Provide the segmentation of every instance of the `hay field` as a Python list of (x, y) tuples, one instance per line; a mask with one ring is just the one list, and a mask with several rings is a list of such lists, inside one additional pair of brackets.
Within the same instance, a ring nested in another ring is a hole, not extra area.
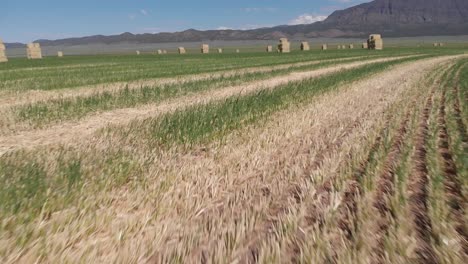
[(0, 66), (0, 263), (463, 263), (468, 257), (468, 232), (466, 206), (468, 175), (468, 57), (465, 50), (457, 48), (421, 49), (391, 48), (376, 52), (358, 49), (298, 52), (287, 54), (226, 52), (222, 54), (72, 56), (31, 61), (15, 57)]

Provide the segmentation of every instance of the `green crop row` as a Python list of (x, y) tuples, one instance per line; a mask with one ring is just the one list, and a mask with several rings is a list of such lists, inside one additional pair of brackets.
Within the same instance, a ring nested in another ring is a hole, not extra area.
[(47, 58), (36, 61), (30, 61), (23, 59), (13, 59), (7, 63), (0, 65), (0, 91), (51, 90), (114, 82), (127, 82), (137, 80), (167, 77), (173, 77), (186, 75), (238, 69), (249, 67), (270, 66), (315, 60), (321, 60), (380, 54), (387, 57), (409, 54), (422, 54), (412, 49), (390, 49), (380, 52), (372, 52), (357, 49), (345, 51), (328, 51), (294, 52), (290, 54), (262, 53), (230, 54), (217, 54), (199, 55), (189, 54), (185, 56), (176, 55), (158, 56), (151, 55), (133, 56), (91, 56), (56, 58)]
[(372, 55), (371, 57), (361, 57), (346, 59), (338, 61), (325, 61), (317, 64), (298, 66), (265, 72), (257, 72), (215, 77), (208, 79), (189, 81), (179, 83), (154, 86), (146, 86), (136, 89), (125, 88), (116, 92), (102, 92), (87, 96), (82, 96), (71, 98), (65, 98), (57, 99), (20, 106), (14, 109), (15, 114), (19, 122), (27, 121), (36, 126), (42, 126), (49, 123), (59, 121), (82, 118), (88, 114), (99, 111), (107, 111), (115, 109), (133, 107), (144, 104), (159, 102), (166, 99), (178, 97), (198, 92), (206, 91), (217, 88), (238, 85), (248, 82), (262, 80), (296, 71), (301, 71), (317, 69), (333, 65), (358, 61), (364, 61), (370, 59), (381, 58)]

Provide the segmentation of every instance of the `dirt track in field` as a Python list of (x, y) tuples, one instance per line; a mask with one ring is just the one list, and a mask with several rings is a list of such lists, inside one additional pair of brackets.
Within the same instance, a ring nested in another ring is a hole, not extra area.
[[(96, 131), (109, 125), (122, 124), (126, 124), (134, 120), (143, 120), (147, 118), (157, 116), (174, 111), (179, 109), (221, 100), (233, 96), (240, 96), (262, 90), (272, 89), (285, 84), (318, 77), (338, 72), (343, 70), (347, 70), (374, 63), (380, 63), (400, 59), (400, 57), (395, 58), (388, 58), (357, 62), (314, 70), (305, 72), (296, 72), (283, 76), (274, 77), (268, 80), (251, 82), (243, 85), (223, 88), (197, 94), (169, 100), (158, 104), (153, 104), (135, 108), (120, 109), (93, 115), (80, 121), (72, 122), (67, 122), (44, 129), (19, 132), (13, 135), (7, 135), (0, 137), (0, 155), (13, 150), (24, 148), (32, 148), (43, 145), (56, 144), (72, 144), (86, 138), (91, 136)], [(423, 60), (415, 63), (418, 65), (426, 63), (442, 62), (455, 57), (441, 57), (436, 59)]]

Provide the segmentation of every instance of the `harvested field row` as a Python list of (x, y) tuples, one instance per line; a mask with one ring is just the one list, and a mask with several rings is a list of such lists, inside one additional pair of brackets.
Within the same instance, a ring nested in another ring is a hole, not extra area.
[[(242, 263), (249, 262), (258, 263), (262, 245), (276, 235), (272, 230), (281, 228), (281, 219), (284, 219), (289, 213), (291, 208), (294, 204), (289, 203), (290, 200), (295, 201), (297, 207), (304, 202), (304, 191), (302, 186), (310, 186), (310, 179), (305, 176), (309, 173), (318, 170), (326, 158), (341, 148), (343, 143), (351, 139), (348, 139), (354, 131), (361, 126), (360, 122), (368, 116), (360, 116), (355, 122), (350, 124), (340, 133), (338, 138), (335, 138), (333, 144), (326, 144), (323, 149), (319, 149), (317, 154), (310, 160), (311, 163), (305, 163), (305, 174), (301, 185), (295, 184), (285, 188), (286, 192), (279, 197), (278, 201), (273, 201), (268, 211), (269, 218), (263, 221), (258, 221), (254, 232), (246, 239), (245, 250), (238, 254), (237, 260)], [(330, 195), (334, 188), (333, 185), (336, 180), (333, 175), (323, 183), (318, 185), (313, 196), (313, 202), (307, 205), (307, 212), (302, 228), (306, 229), (316, 225), (323, 225), (325, 212), (324, 208), (328, 207), (330, 203)], [(293, 252), (291, 262), (296, 262), (300, 251), (299, 244), (302, 236), (299, 232), (298, 235), (294, 240), (297, 244), (290, 250)]]
[(421, 117), (415, 141), (415, 151), (412, 158), (413, 164), (409, 181), (409, 187), (408, 204), (411, 215), (412, 224), (415, 231), (415, 236), (416, 242), (414, 252), (416, 256), (414, 262), (421, 263), (441, 263), (436, 255), (432, 246), (431, 238), (433, 237), (432, 230), (432, 223), (428, 211), (428, 190), (429, 180), (427, 162), (427, 151), (426, 146), (428, 139), (429, 130), (428, 123), (433, 102), (432, 103), (434, 91), (432, 91), (427, 101)]
[[(127, 86), (131, 89), (135, 88), (139, 88), (143, 86), (149, 86), (166, 84), (170, 84), (176, 82), (181, 82), (199, 80), (221, 77), (226, 77), (258, 72), (271, 72), (271, 71), (288, 69), (294, 67), (307, 66), (329, 62), (344, 62), (358, 58), (363, 58), (382, 57), (374, 55), (372, 56), (354, 56), (330, 59), (322, 60), (313, 59), (309, 61), (288, 63), (272, 66), (268, 66), (248, 67), (231, 70), (193, 74), (191, 74), (175, 77), (165, 77), (154, 79), (139, 79), (134, 81), (124, 82), (109, 82), (104, 84), (73, 87), (69, 88), (62, 87), (60, 90), (44, 91), (37, 90), (29, 91), (27, 90), (18, 94), (20, 96), (26, 99), (30, 97), (31, 101), (35, 95), (48, 96), (46, 99), (58, 98), (72, 96), (76, 94), (86, 95), (86, 93), (91, 94), (97, 91), (112, 91), (116, 89), (122, 89)], [(8, 94), (5, 90), (3, 93), (6, 95)]]
[[(3, 115), (4, 120), (10, 115), (13, 120), (9, 123), (14, 123), (16, 128), (25, 120), (30, 124), (36, 124), (36, 126), (41, 126), (71, 119), (78, 119), (91, 113), (101, 111), (107, 111), (122, 108), (136, 107), (142, 105), (170, 99), (183, 96), (230, 86), (238, 86), (256, 81), (260, 81), (283, 75), (286, 75), (294, 70), (310, 71), (316, 68), (324, 68), (328, 63), (323, 63), (309, 69), (302, 67), (283, 70), (272, 71), (267, 73), (252, 73), (230, 76), (230, 75), (192, 81), (185, 81), (181, 83), (176, 83), (153, 87), (149, 86), (137, 88), (129, 88), (108, 92), (95, 93), (88, 96), (78, 96), (67, 99), (63, 98), (50, 100), (19, 106), (15, 106), (10, 114), (6, 111)], [(5, 120), (4, 125), (8, 126), (8, 121)]]
[(454, 103), (453, 107), (455, 111), (454, 115), (457, 122), (458, 130), (461, 136), (462, 141), (466, 149), (468, 145), (467, 127), (462, 117), (462, 113), (460, 107), (459, 88), (458, 84), (456, 84), (453, 89), (453, 93), (455, 97)]
[(197, 94), (166, 101), (153, 105), (147, 105), (139, 108), (121, 109), (107, 112), (86, 118), (78, 122), (66, 122), (41, 130), (26, 131), (0, 137), (0, 154), (20, 148), (31, 148), (42, 145), (62, 143), (70, 143), (75, 142), (79, 138), (85, 138), (90, 136), (96, 131), (109, 125), (126, 124), (134, 120), (144, 120), (147, 118), (161, 115), (192, 106), (206, 104), (213, 101), (219, 101), (236, 95), (239, 96), (250, 94), (263, 90), (271, 90), (291, 83), (314, 78), (339, 72), (344, 70), (348, 70), (366, 66), (371, 64), (388, 63), (401, 61), (412, 60), (412, 58), (402, 59), (397, 58), (395, 59), (381, 59), (352, 63), (341, 66), (327, 68), (308, 72), (292, 73), (286, 76), (275, 77), (266, 81), (253, 82), (248, 85), (243, 85), (219, 89), (209, 92), (202, 92)]
[[(386, 257), (380, 257), (375, 254), (375, 240), (387, 241), (386, 234), (382, 237), (378, 232), (381, 225), (377, 225), (380, 214), (372, 205), (376, 196), (374, 187), (368, 182), (377, 174), (381, 174), (389, 168), (375, 163), (374, 159), (381, 157), (386, 159), (395, 154), (395, 142), (402, 139), (402, 126), (407, 126), (406, 131), (410, 129), (409, 119), (414, 109), (415, 103), (422, 92), (411, 95), (407, 94), (405, 103), (401, 103), (401, 108), (396, 108), (389, 112), (389, 118), (383, 121), (383, 126), (375, 134), (376, 139), (369, 142), (368, 150), (357, 156), (350, 155), (349, 159), (354, 160), (343, 173), (346, 180), (343, 185), (343, 191), (338, 190), (342, 199), (332, 199), (328, 216), (326, 216), (326, 223), (320, 232), (314, 232), (314, 236), (308, 237), (320, 237), (325, 241), (323, 247), (316, 241), (315, 246), (319, 246), (319, 252), (310, 252), (301, 258), (310, 261), (306, 256), (315, 255), (314, 262), (328, 262), (337, 263), (363, 261), (373, 261), (379, 263), (386, 261)], [(389, 129), (389, 125), (394, 123), (395, 134), (390, 139), (386, 139)], [(400, 157), (392, 163), (394, 173), (400, 170)], [(385, 255), (394, 253), (389, 251), (388, 242), (384, 242), (383, 249)], [(390, 145), (388, 150), (380, 148), (383, 143)], [(395, 213), (392, 209), (386, 217), (392, 217)], [(401, 118), (399, 128), (395, 122), (400, 116)], [(369, 208), (371, 213), (367, 215), (362, 212)], [(393, 207), (389, 198), (387, 203), (389, 207)], [(386, 228), (392, 227), (392, 220)], [(363, 247), (363, 242), (370, 248)], [(392, 190), (396, 188), (392, 182)], [(399, 152), (403, 151), (401, 144)], [(309, 247), (315, 244), (307, 243)], [(409, 143), (405, 138), (405, 145)], [(398, 156), (405, 156), (404, 152)], [(365, 201), (369, 200), (369, 204)]]
[[(296, 204), (297, 200), (301, 200), (301, 191), (294, 187), (298, 185), (291, 184), (291, 188), (286, 187), (282, 188), (281, 189), (285, 191), (284, 195), (286, 195), (283, 197), (287, 197), (289, 193), (292, 195), (291, 198), (291, 204)], [(250, 248), (255, 250), (253, 250), (246, 249), (237, 253), (238, 254), (240, 255), (240, 259), (245, 259), (251, 257), (254, 259), (261, 258), (262, 257), (258, 257), (258, 246), (255, 246)], [(267, 225), (268, 227), (269, 220), (270, 216), (273, 220), (273, 221), (277, 221), (273, 219), (283, 219), (279, 216), (271, 215), (270, 213), (266, 212), (265, 214), (269, 216), (267, 219), (267, 222), (263, 222), (268, 224)], [(273, 202), (273, 211), (281, 213), (286, 213), (280, 209), (283, 207), (275, 207), (274, 205), (278, 203)], [(271, 190), (273, 189), (268, 188), (269, 191), (266, 193), (269, 193), (267, 197), (268, 197), (272, 196), (274, 199), (274, 193), (276, 193)], [(211, 255), (206, 252), (201, 256), (208, 256), (208, 259), (212, 259), (210, 257)], [(253, 202), (247, 202), (244, 204), (258, 204), (258, 200)], [(276, 232), (272, 231), (270, 231), (268, 236), (276, 234)], [(249, 231), (251, 232), (246, 232), (246, 234), (254, 234), (255, 237), (256, 232), (254, 231), (255, 232)], [(266, 241), (262, 242), (263, 241), (260, 241), (260, 245), (265, 245)], [(292, 180), (288, 180), (286, 181), (291, 182), (293, 183), (298, 181)], [(302, 184), (296, 183), (300, 186), (302, 185), (309, 186), (309, 185)], [(207, 220), (212, 218), (211, 217), (202, 218)], [(322, 150), (317, 150), (318, 154), (322, 152)], [(212, 236), (219, 237), (223, 237), (219, 235), (214, 235)], [(265, 190), (260, 187), (257, 188), (260, 190)], [(257, 223), (262, 223), (257, 221), (259, 220), (253, 221)], [(293, 190), (293, 192), (289, 192), (287, 191), (289, 190)], [(234, 212), (238, 210), (232, 209), (230, 210), (234, 211)], [(307, 165), (302, 165), (306, 168), (307, 168)], [(259, 194), (260, 198), (263, 192)], [(282, 162), (278, 164), (284, 164), (284, 162)], [(252, 250), (255, 254), (251, 254)], [(157, 255), (161, 256), (161, 252)], [(303, 151), (298, 151), (299, 154)], [(199, 225), (204, 226), (204, 223)], [(245, 242), (240, 244), (245, 245)], [(207, 248), (213, 248), (211, 247), (204, 247)], [(301, 142), (305, 142), (302, 139)], [(300, 183), (303, 183), (303, 181), (300, 181)], [(271, 205), (271, 202), (267, 203)], [(235, 218), (236, 220), (235, 216), (230, 216)], [(246, 241), (249, 241), (248, 237)], [(202, 212), (205, 214), (206, 211)], [(281, 194), (278, 196), (281, 197)], [(241, 253), (241, 252), (245, 252), (246, 253)], [(224, 211), (226, 210), (222, 210), (220, 211)], [(219, 216), (215, 217), (218, 218)], [(216, 209), (219, 210), (219, 208)], [(210, 226), (212, 226), (211, 223)], [(256, 241), (255, 238), (254, 241)], [(283, 148), (278, 148), (281, 149)], [(284, 155), (286, 154), (281, 154)], [(229, 219), (231, 218), (226, 218)], [(261, 230), (263, 229), (258, 229)], [(169, 256), (171, 255), (170, 253)]]
[[(364, 159), (357, 164), (357, 167), (352, 169), (350, 179), (348, 179), (344, 185), (345, 189), (342, 195), (342, 202), (337, 209), (336, 220), (338, 229), (330, 230), (331, 245), (332, 243), (330, 258), (333, 262), (339, 262), (339, 257), (346, 248), (353, 248), (356, 241), (355, 235), (358, 230), (359, 216), (358, 212), (359, 208), (359, 201), (361, 196), (365, 195), (364, 189), (362, 185), (364, 181), (365, 174), (375, 154), (381, 147), (383, 138), (389, 128), (389, 123), (393, 118), (390, 116), (385, 119), (383, 127), (374, 140)], [(353, 154), (350, 152), (350, 160), (353, 160)], [(352, 167), (354, 165), (350, 164), (348, 165)]]
[(409, 120), (411, 111), (409, 111), (406, 115), (398, 130), (397, 134), (393, 140), (391, 148), (383, 166), (383, 170), (378, 178), (376, 189), (372, 204), (375, 210), (377, 219), (375, 225), (373, 225), (373, 232), (375, 235), (375, 241), (372, 243), (373, 247), (372, 262), (377, 263), (382, 263), (385, 256), (385, 247), (384, 245), (386, 236), (391, 222), (392, 214), (391, 207), (389, 203), (390, 198), (394, 195), (394, 188), (395, 174), (401, 154), (401, 149), (407, 133)]
[[(356, 56), (368, 55), (368, 53), (356, 52), (345, 54), (335, 52), (327, 54), (317, 53), (302, 54), (296, 53), (289, 56), (280, 56), (276, 54), (266, 54), (224, 55), (221, 60), (217, 55), (199, 56), (189, 56), (184, 58), (169, 56), (155, 60), (154, 56), (141, 56), (137, 58), (130, 56), (111, 57), (107, 56), (88, 58), (68, 58), (64, 60), (53, 60), (34, 63), (37, 67), (55, 63), (59, 66), (64, 66), (68, 63), (75, 64), (84, 61), (88, 64), (94, 61), (116, 63), (112, 65), (99, 67), (99, 69), (83, 67), (77, 68), (58, 68), (47, 70), (39, 70), (32, 75), (30, 71), (2, 72), (4, 67), (0, 66), (0, 91), (10, 91), (45, 90), (53, 90), (99, 84), (106, 83), (129, 82), (139, 80), (181, 76), (239, 69), (251, 67), (274, 66), (284, 64), (332, 59)], [(23, 65), (29, 67), (31, 63), (18, 61), (8, 65), (19, 68)], [(408, 52), (398, 52), (398, 54), (408, 54)]]
[(467, 256), (468, 256), (468, 235), (467, 224), (465, 218), (465, 208), (466, 200), (462, 192), (462, 184), (459, 177), (456, 165), (453, 159), (453, 155), (450, 149), (450, 138), (447, 130), (446, 113), (445, 107), (446, 101), (446, 89), (444, 89), (442, 93), (441, 104), (439, 109), (438, 124), (438, 150), (440, 158), (441, 167), (444, 178), (444, 184), (447, 204), (450, 208), (452, 217), (455, 224), (455, 228), (460, 237), (460, 242), (462, 250), (461, 254)]
[(90, 96), (96, 94), (96, 91), (101, 92), (109, 92), (113, 93), (125, 89), (136, 89), (148, 86), (157, 86), (191, 82), (214, 79), (241, 76), (253, 73), (266, 73), (303, 67), (317, 65), (325, 65), (328, 63), (351, 62), (358, 59), (368, 59), (380, 57), (381, 56), (372, 56), (349, 57), (326, 60), (313, 60), (306, 62), (293, 63), (282, 65), (244, 68), (233, 70), (229, 70), (211, 73), (202, 73), (176, 77), (152, 79), (148, 80), (140, 80), (116, 83), (110, 83), (80, 87), (48, 91), (34, 90), (30, 90), (22, 92), (3, 92), (0, 97), (0, 101), (1, 107), (9, 107), (29, 103), (33, 103), (48, 100), (53, 100), (71, 98), (79, 96)]

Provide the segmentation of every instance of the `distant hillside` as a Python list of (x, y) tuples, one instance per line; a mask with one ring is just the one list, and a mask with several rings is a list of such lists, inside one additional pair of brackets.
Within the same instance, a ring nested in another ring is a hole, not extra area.
[(366, 25), (370, 23), (378, 25), (387, 25), (391, 26), (402, 25), (444, 25), (468, 23), (468, 0), (376, 0), (372, 2), (363, 4), (340, 11), (336, 11), (326, 19), (325, 23), (335, 26), (340, 26), (349, 27)]
[[(344, 10), (336, 11), (324, 21), (306, 25), (282, 26), (249, 30), (214, 30), (202, 31), (191, 29), (182, 32), (150, 34), (138, 34), (124, 33), (120, 35), (108, 36), (99, 35), (79, 38), (73, 38), (57, 40), (38, 40), (43, 46), (71, 45), (131, 43), (152, 43), (189, 42), (223, 40), (275, 40), (281, 37), (286, 37), (296, 39), (322, 37), (365, 37), (371, 33), (380, 32), (386, 37), (399, 37), (449, 35), (468, 35), (468, 0), (376, 0), (371, 2), (352, 7)], [(21, 44), (6, 44), (10, 47), (16, 47)]]
[(463, 35), (468, 33), (468, 0), (376, 0), (371, 2), (352, 7), (345, 10), (336, 11), (327, 18), (323, 23), (325, 27), (334, 28), (338, 28), (342, 30), (353, 30), (360, 29), (367, 33), (374, 31), (379, 31), (387, 35), (400, 37), (405, 36), (440, 35)]

